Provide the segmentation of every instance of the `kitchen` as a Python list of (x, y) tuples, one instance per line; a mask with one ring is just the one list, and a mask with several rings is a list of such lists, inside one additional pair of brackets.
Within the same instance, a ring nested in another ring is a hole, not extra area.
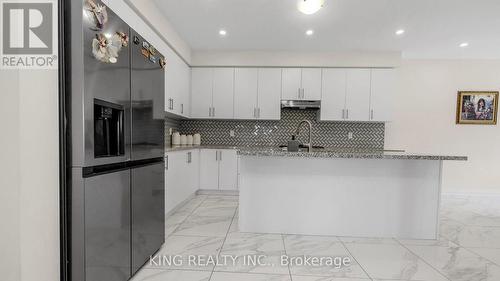
[[(5, 193), (5, 205), (13, 216), (4, 220), (14, 243), (3, 247), (20, 255), (2, 263), (12, 270), (5, 280), (71, 280), (76, 281), (121, 280), (246, 280), (353, 281), (366, 280), (461, 281), (498, 280), (500, 276), (500, 238), (498, 180), (499, 134), (497, 120), (500, 64), (499, 39), (490, 35), (500, 30), (494, 13), (500, 6), (494, 0), (481, 3), (445, 0), (416, 2), (348, 0), (230, 1), (89, 0), (65, 1), (46, 0), (52, 3), (55, 34), (53, 46), (60, 46), (56, 56), (40, 56), (58, 61), (58, 65), (40, 69), (19, 70), (20, 75), (1, 69), (1, 75), (19, 83), (19, 114), (17, 138), (7, 145), (21, 151), (21, 165), (3, 168), (20, 187), (18, 193)], [(1, 2), (4, 15), (14, 17), (20, 7)], [(45, 41), (41, 26), (25, 33)], [(45, 105), (36, 111), (23, 107), (25, 102)], [(41, 167), (39, 172), (24, 168), (27, 162)], [(33, 239), (42, 227), (48, 232), (39, 239)], [(59, 124), (46, 131), (47, 119)], [(60, 95), (47, 100), (48, 90)], [(43, 8), (29, 6), (47, 17)], [(59, 142), (47, 137), (58, 132)], [(5, 37), (18, 32), (13, 26)], [(38, 127), (28, 133), (20, 129)]]

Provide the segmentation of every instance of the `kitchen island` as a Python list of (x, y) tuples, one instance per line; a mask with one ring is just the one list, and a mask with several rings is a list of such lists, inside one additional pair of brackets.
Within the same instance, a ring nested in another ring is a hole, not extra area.
[(289, 152), (278, 149), (252, 148), (237, 148), (240, 159), (239, 176), (240, 199), (239, 216), (240, 231), (250, 232), (367, 237), (389, 237), (423, 239), (434, 239), (438, 238), (439, 210), (443, 161), (467, 161), (467, 156), (446, 156), (414, 154), (397, 151), (341, 150), (324, 150), (308, 152)]

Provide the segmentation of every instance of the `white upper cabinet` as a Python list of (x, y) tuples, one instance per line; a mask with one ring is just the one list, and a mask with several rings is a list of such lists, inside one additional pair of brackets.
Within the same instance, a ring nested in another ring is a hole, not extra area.
[(347, 80), (347, 74), (346, 69), (323, 69), (322, 80), (321, 114), (321, 120), (328, 121), (343, 120), (345, 117), (346, 84)]
[(286, 100), (321, 100), (321, 69), (317, 68), (283, 68), (282, 71), (282, 95), (281, 99)]
[(166, 75), (165, 111), (181, 116), (189, 117), (190, 77), (190, 71), (189, 67), (177, 54), (170, 50), (165, 55), (164, 53), (167, 62), (166, 69)]
[(234, 116), (234, 68), (215, 68), (213, 78), (213, 102), (212, 117), (226, 119), (232, 119)]
[(322, 76), (321, 69), (317, 68), (303, 68), (302, 71), (302, 99), (307, 100), (320, 100), (321, 96)]
[(391, 120), (393, 94), (395, 85), (394, 70), (390, 69), (323, 69), (322, 88), (321, 120), (328, 121), (370, 121), (383, 122)]
[(207, 118), (230, 119), (234, 117), (233, 100), (234, 102), (234, 68), (192, 68), (191, 75), (191, 117), (196, 118)]
[(395, 89), (395, 73), (393, 69), (372, 69), (371, 80), (370, 112), (369, 117), (370, 121), (392, 121), (392, 109), (394, 97)]
[(257, 99), (258, 95), (259, 75), (259, 70), (256, 68), (236, 68), (234, 77), (234, 115), (235, 119), (253, 119), (257, 118)]
[(281, 85), (281, 69), (273, 68), (235, 68), (235, 82), (234, 109), (235, 119), (256, 119), (279, 120), (281, 107), (280, 105)]
[(281, 100), (296, 100), (301, 99), (302, 92), (302, 88), (301, 81), (302, 72), (300, 68), (282, 68), (282, 91)]
[(213, 80), (213, 68), (192, 68), (191, 73), (191, 118), (210, 118), (212, 111), (212, 102)]
[(262, 68), (258, 70), (258, 104), (256, 113), (259, 119), (272, 120), (280, 120), (281, 106), (280, 102), (281, 90), (281, 69), (273, 68)]
[(346, 94), (345, 119), (351, 121), (369, 121), (370, 96), (371, 76), (371, 69), (347, 69), (346, 84)]

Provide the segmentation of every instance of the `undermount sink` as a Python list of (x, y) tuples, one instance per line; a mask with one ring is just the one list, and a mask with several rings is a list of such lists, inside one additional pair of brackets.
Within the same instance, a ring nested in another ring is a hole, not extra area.
[[(304, 145), (299, 145), (299, 148), (298, 152), (306, 152), (308, 151), (308, 147)], [(312, 149), (315, 150), (321, 150), (326, 148), (323, 146), (312, 146)], [(286, 151), (288, 150), (287, 145), (280, 145), (279, 148), (284, 151)]]

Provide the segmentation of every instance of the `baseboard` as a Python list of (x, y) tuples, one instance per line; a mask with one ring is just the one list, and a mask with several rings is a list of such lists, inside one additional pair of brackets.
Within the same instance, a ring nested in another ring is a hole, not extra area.
[(457, 198), (472, 197), (492, 197), (490, 198), (499, 197), (500, 199), (500, 193), (496, 193), (492, 192), (491, 193), (485, 192), (443, 192), (442, 195), (444, 197), (453, 198), (453, 197)]
[(167, 213), (166, 213), (165, 217), (167, 218), (171, 216), (172, 214), (176, 212), (181, 208), (187, 203), (192, 200), (192, 199), (196, 197), (197, 193), (198, 192), (194, 192), (184, 200), (181, 202), (171, 210)]
[(237, 196), (239, 195), (239, 191), (237, 190), (214, 190), (200, 189), (195, 193), (198, 195), (214, 195), (233, 196)]

